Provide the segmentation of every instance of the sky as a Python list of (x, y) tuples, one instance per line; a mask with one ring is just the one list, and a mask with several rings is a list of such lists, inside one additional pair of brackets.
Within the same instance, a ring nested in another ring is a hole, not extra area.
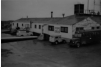
[[(51, 15), (51, 11), (53, 11), (53, 17), (62, 17), (62, 14), (65, 13), (65, 16), (73, 15), (74, 13), (74, 4), (81, 3), (85, 4), (85, 11), (87, 8), (87, 2), (88, 0), (1, 0), (1, 20), (16, 20), (22, 18), (26, 18), (27, 16), (31, 18), (38, 17), (36, 18), (41, 17), (50, 17)], [(93, 9), (94, 5), (94, 0), (89, 0), (89, 7), (91, 9)], [(99, 10), (99, 5), (98, 7), (99, 3), (99, 0), (95, 0), (96, 2), (96, 7), (95, 5), (96, 10)]]

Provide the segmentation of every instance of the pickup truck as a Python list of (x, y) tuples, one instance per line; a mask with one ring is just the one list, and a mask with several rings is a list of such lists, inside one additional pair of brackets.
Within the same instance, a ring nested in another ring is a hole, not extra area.
[(56, 44), (56, 45), (63, 42), (64, 43), (66, 43), (66, 40), (59, 35), (55, 36), (51, 36), (50, 35), (49, 40), (52, 44)]

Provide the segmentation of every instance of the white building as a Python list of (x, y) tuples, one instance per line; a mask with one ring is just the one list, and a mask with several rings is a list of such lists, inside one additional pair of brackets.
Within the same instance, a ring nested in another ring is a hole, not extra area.
[[(68, 40), (73, 38), (73, 36), (75, 33), (76, 32), (80, 30), (84, 30), (95, 29), (100, 29), (101, 27), (101, 21), (99, 17), (97, 18), (95, 17), (82, 16), (78, 16), (72, 15), (73, 16), (69, 16), (64, 18), (60, 20), (55, 21), (51, 21), (51, 24), (50, 21), (48, 25), (44, 27), (44, 32), (43, 33), (48, 36), (45, 36), (48, 38), (47, 41), (49, 38), (48, 37), (52, 35), (61, 35), (61, 37), (65, 38), (69, 39)], [(97, 19), (99, 18), (99, 22)]]
[(33, 21), (32, 26), (30, 29), (31, 32), (39, 34), (42, 34), (43, 32), (47, 34), (48, 28), (47, 30), (49, 22), (52, 21), (59, 20), (63, 18), (39, 18), (37, 19), (32, 19), (31, 21), (32, 23)]
[(72, 39), (73, 37), (73, 33), (74, 35), (76, 31), (83, 30), (96, 29), (100, 29), (101, 27), (101, 17), (92, 17), (84, 16), (70, 15), (72, 16), (68, 16), (63, 18), (23, 18), (16, 21), (12, 23), (12, 28), (21, 27), (19, 28), (23, 29), (27, 27), (30, 27), (30, 31), (34, 33), (36, 33), (40, 35), (40, 34), (44, 34), (44, 37), (47, 41), (49, 38), (49, 36), (54, 35), (61, 35), (61, 37), (69, 39)]
[(13, 22), (12, 23), (12, 29), (16, 29), (18, 27), (21, 29), (30, 28), (31, 24), (30, 26), (30, 20), (26, 18), (22, 18), (17, 20)]

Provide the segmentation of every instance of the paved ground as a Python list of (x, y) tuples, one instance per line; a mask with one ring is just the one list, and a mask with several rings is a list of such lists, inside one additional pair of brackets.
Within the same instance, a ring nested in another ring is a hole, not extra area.
[(1, 53), (2, 51), (1, 56), (1, 66), (4, 67), (34, 67), (32, 66), (37, 67), (100, 67), (101, 65), (101, 44), (92, 45), (79, 48), (71, 48), (66, 44), (61, 44), (56, 46), (52, 46), (49, 42), (45, 41), (41, 41), (37, 40), (33, 39), (35, 40), (18, 41), (15, 42), (1, 43), (1, 49), (2, 47)]

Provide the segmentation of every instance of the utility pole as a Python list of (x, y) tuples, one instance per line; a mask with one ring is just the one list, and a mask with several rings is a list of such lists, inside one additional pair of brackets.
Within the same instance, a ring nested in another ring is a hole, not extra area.
[(87, 2), (87, 12), (89, 15), (89, 0)]
[(95, 0), (94, 1), (94, 13), (95, 11)]
[(100, 1), (100, 16), (101, 14), (101, 0)]

